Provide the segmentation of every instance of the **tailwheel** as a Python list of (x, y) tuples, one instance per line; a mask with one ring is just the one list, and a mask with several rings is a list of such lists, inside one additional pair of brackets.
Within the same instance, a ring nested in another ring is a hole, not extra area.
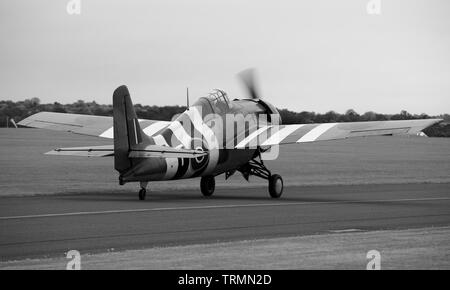
[(145, 200), (146, 196), (146, 188), (148, 184), (148, 182), (142, 182), (144, 181), (140, 182), (140, 186), (141, 188), (139, 192), (139, 200)]
[(269, 192), (271, 197), (274, 198), (278, 198), (282, 195), (283, 189), (283, 180), (281, 176), (277, 174), (274, 174), (269, 177)]
[(215, 187), (215, 180), (214, 176), (205, 176), (201, 178), (200, 185), (201, 191), (204, 196), (210, 196), (214, 193)]
[(139, 191), (139, 200), (145, 200), (146, 196), (146, 190), (147, 189), (143, 188)]

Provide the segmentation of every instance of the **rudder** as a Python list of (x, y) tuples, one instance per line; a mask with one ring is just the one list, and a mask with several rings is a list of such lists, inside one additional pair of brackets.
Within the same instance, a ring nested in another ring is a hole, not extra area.
[(124, 84), (116, 89), (113, 94), (113, 115), (114, 137), (114, 156), (115, 158), (114, 163), (115, 169), (121, 173), (124, 172), (132, 166), (132, 161), (128, 156), (131, 149), (136, 149), (146, 136), (141, 129), (139, 123), (137, 116), (132, 103), (128, 89)]

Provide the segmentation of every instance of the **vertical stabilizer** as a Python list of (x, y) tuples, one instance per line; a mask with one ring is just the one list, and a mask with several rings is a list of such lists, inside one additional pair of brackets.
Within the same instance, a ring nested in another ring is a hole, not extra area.
[(123, 85), (116, 89), (113, 94), (113, 113), (114, 135), (114, 147), (115, 169), (120, 172), (124, 172), (132, 166), (132, 161), (128, 156), (131, 149), (137, 149), (139, 144), (146, 140), (146, 134), (141, 130), (138, 119), (131, 100), (129, 92), (127, 87)]

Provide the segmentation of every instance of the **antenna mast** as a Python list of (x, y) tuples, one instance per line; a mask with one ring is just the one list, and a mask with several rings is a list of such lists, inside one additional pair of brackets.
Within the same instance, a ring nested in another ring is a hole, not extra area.
[(189, 110), (189, 89), (187, 86), (186, 91), (187, 96), (186, 94), (187, 107), (187, 110)]

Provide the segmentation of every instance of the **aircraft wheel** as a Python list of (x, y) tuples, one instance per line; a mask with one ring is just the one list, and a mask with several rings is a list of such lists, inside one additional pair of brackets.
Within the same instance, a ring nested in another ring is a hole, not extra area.
[(274, 174), (269, 177), (269, 192), (271, 197), (274, 198), (278, 198), (282, 195), (283, 189), (283, 180), (281, 176), (277, 174)]
[(200, 185), (202, 194), (205, 196), (211, 196), (213, 193), (215, 189), (215, 180), (214, 176), (205, 176), (201, 178), (201, 180)]
[(146, 196), (146, 190), (147, 189), (143, 188), (139, 191), (139, 200), (145, 200)]

